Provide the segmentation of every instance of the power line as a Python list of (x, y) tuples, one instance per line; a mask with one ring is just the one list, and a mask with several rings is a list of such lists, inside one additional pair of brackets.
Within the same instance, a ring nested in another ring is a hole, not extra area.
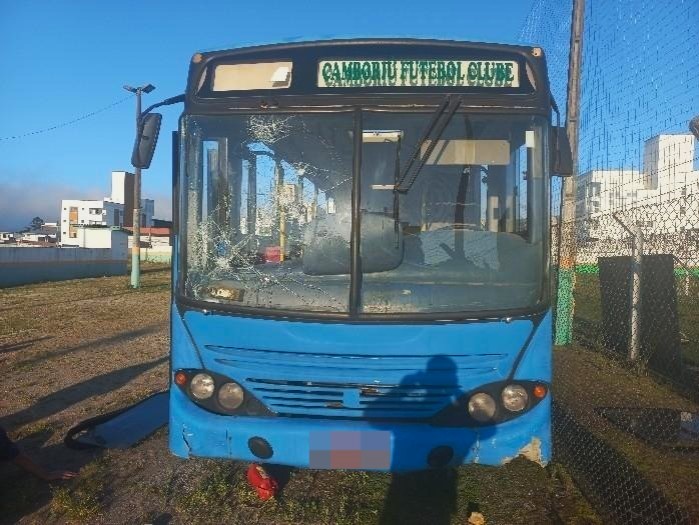
[(133, 97), (133, 95), (129, 95), (101, 108), (68, 121), (45, 128), (21, 134), (3, 137), (0, 137), (0, 141), (5, 141), (23, 138), (29, 136), (41, 134), (71, 125), (94, 116), (125, 102)]

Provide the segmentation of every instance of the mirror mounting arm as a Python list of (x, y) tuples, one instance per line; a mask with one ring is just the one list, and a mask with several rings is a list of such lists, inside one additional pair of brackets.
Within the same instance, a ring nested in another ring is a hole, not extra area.
[(152, 105), (143, 110), (140, 115), (140, 119), (142, 119), (149, 113), (154, 109), (159, 107), (171, 105), (184, 102), (185, 100), (185, 94), (181, 94), (176, 96), (168, 98)]

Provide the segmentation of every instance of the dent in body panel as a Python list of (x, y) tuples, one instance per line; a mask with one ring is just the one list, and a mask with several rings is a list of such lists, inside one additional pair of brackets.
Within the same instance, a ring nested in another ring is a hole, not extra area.
[(516, 457), (522, 457), (538, 464), (543, 467), (546, 466), (546, 462), (543, 457), (542, 450), (542, 443), (540, 438), (534, 436), (529, 443), (520, 449), (515, 457), (508, 456), (502, 459), (501, 465), (504, 465), (510, 462)]
[(480, 440), (481, 438), (480, 433), (476, 432), (474, 443), (472, 447), (473, 454), (473, 458), (472, 462), (475, 464), (478, 464), (480, 459), (479, 457), (481, 445)]
[(187, 425), (182, 425), (182, 440), (187, 448), (187, 450), (188, 456), (192, 454), (192, 447), (189, 441), (190, 438), (193, 437), (193, 433), (189, 431), (188, 430), (186, 426)]

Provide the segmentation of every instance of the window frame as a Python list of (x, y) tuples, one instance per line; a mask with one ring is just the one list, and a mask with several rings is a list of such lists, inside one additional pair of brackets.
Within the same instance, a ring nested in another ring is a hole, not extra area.
[[(491, 320), (496, 319), (539, 317), (549, 309), (551, 296), (549, 259), (550, 241), (550, 211), (551, 176), (548, 163), (548, 135), (551, 128), (550, 114), (545, 114), (533, 107), (512, 108), (464, 105), (459, 111), (482, 115), (514, 115), (542, 117), (542, 155), (541, 160), (544, 197), (542, 266), (540, 296), (536, 304), (524, 307), (474, 311), (365, 313), (358, 310), (361, 282), (357, 261), (359, 254), (358, 238), (360, 233), (353, 223), (359, 220), (359, 207), (361, 203), (360, 186), (362, 131), (361, 117), (365, 111), (393, 113), (414, 113), (428, 115), (434, 111), (434, 107), (417, 104), (407, 107), (386, 102), (377, 104), (347, 105), (337, 105), (330, 107), (309, 106), (297, 107), (292, 110), (263, 111), (248, 108), (237, 110), (229, 108), (224, 112), (183, 113), (180, 117), (178, 134), (180, 147), (178, 189), (177, 201), (180, 232), (173, 294), (177, 304), (184, 308), (205, 312), (214, 311), (230, 314), (280, 320), (293, 319), (305, 321), (365, 323), (441, 323)], [(353, 213), (350, 284), (351, 292), (349, 311), (345, 313), (232, 305), (195, 299), (185, 293), (187, 241), (187, 164), (188, 138), (187, 119), (199, 117), (221, 117), (258, 114), (263, 115), (313, 114), (316, 113), (330, 114), (339, 113), (354, 113), (355, 120), (354, 148), (353, 183), (353, 207), (357, 206), (357, 213)]]

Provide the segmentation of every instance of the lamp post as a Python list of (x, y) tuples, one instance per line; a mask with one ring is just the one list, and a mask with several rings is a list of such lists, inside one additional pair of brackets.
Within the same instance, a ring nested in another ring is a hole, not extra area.
[[(133, 231), (132, 255), (131, 286), (134, 288), (140, 288), (140, 249), (141, 203), (141, 167), (135, 167), (134, 180), (134, 196), (133, 219), (132, 227)], [(134, 87), (127, 85), (122, 86), (124, 89), (136, 95), (136, 136), (140, 136), (141, 118), (141, 93), (151, 93), (155, 88), (151, 83), (144, 86)]]

